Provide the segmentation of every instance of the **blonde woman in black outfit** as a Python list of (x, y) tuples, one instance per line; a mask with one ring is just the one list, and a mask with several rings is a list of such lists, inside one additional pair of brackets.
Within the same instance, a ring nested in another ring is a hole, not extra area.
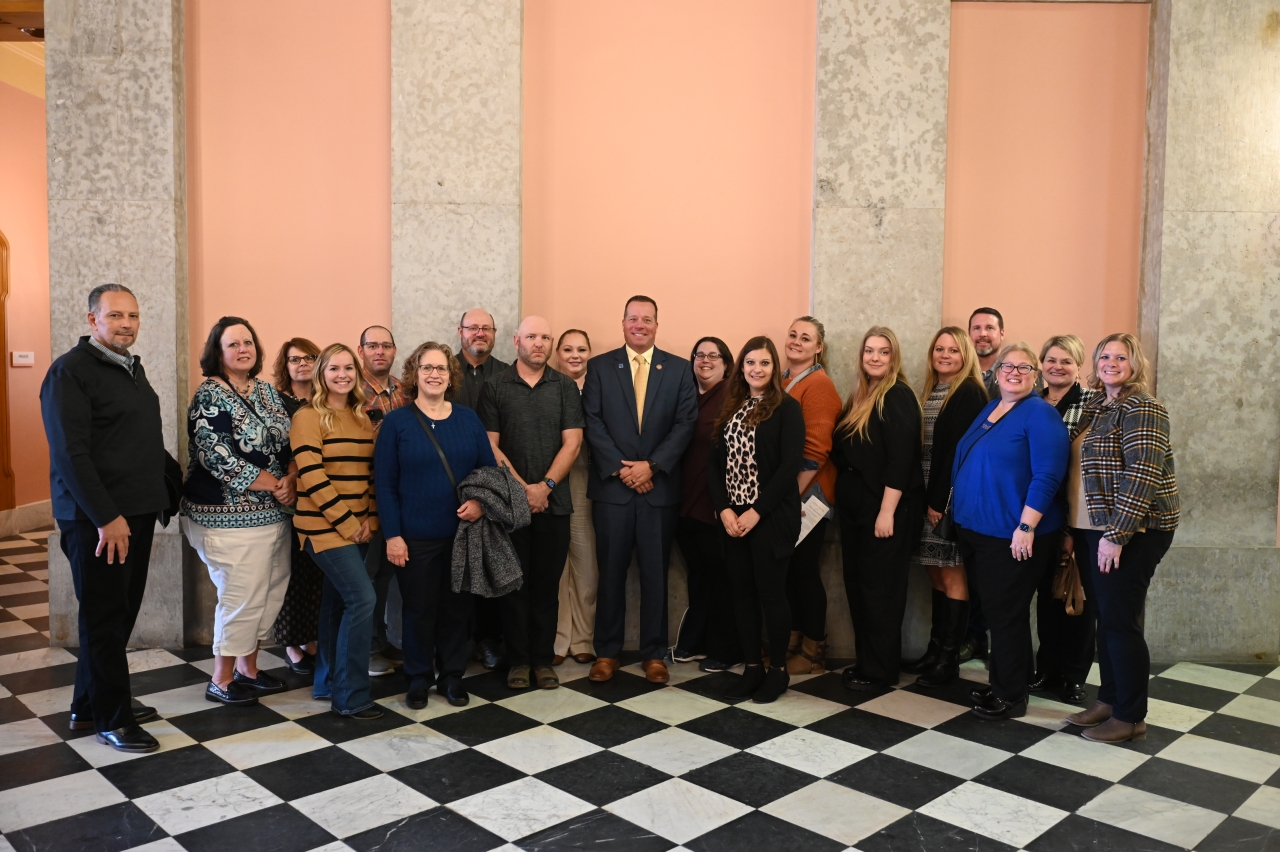
[[(758, 704), (775, 701), (788, 687), (786, 656), (791, 620), (786, 591), (788, 563), (800, 531), (800, 502), (796, 482), (802, 466), (805, 438), (804, 418), (799, 403), (783, 391), (777, 351), (771, 339), (761, 336), (750, 339), (741, 351), (729, 383), (726, 399), (713, 432), (715, 440), (708, 467), (711, 496), (725, 533), (725, 554), (743, 658), (747, 663), (740, 681), (726, 693), (729, 697), (750, 698)], [(761, 651), (762, 614), (768, 637), (771, 668), (765, 674)]]
[(838, 421), (832, 455), (838, 468), (836, 509), (840, 523), (845, 585), (855, 633), (857, 663), (844, 671), (841, 682), (852, 690), (875, 690), (898, 684), (901, 661), (901, 626), (905, 612), (909, 562), (920, 533), (925, 491), (921, 463), (922, 412), (919, 403), (902, 375), (901, 349), (893, 330), (875, 325), (863, 337), (857, 382)]

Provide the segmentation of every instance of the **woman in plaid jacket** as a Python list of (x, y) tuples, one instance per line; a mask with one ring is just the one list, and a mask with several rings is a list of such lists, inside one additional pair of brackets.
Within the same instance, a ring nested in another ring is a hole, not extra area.
[(1097, 701), (1089, 709), (1069, 716), (1067, 721), (1086, 728), (1082, 736), (1092, 741), (1114, 743), (1145, 738), (1150, 660), (1140, 621), (1148, 588), (1155, 569), (1171, 545), (1180, 510), (1170, 439), (1168, 411), (1148, 392), (1149, 366), (1134, 335), (1122, 333), (1106, 337), (1095, 348), (1090, 386), (1099, 392), (1083, 408), (1079, 429), (1084, 433), (1078, 460), (1069, 466), (1068, 479), (1072, 531), (1086, 597), (1094, 600), (1098, 613), (1097, 648), (1102, 680)]

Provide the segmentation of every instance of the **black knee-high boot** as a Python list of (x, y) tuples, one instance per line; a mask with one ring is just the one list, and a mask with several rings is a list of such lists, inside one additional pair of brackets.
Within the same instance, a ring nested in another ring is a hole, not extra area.
[(943, 642), (947, 627), (948, 608), (945, 592), (933, 588), (932, 593), (932, 624), (930, 640), (927, 649), (922, 657), (901, 667), (904, 672), (910, 674), (921, 674), (931, 670), (937, 662), (939, 650)]
[(933, 666), (917, 678), (916, 683), (926, 687), (939, 687), (948, 685), (958, 677), (959, 658), (959, 649), (965, 638), (969, 613), (969, 604), (967, 600), (946, 599), (946, 630)]

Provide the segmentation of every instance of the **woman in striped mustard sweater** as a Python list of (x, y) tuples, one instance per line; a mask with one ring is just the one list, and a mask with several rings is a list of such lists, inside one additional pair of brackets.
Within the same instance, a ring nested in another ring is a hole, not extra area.
[(377, 523), (372, 476), (374, 429), (364, 410), (363, 375), (353, 351), (343, 344), (332, 344), (322, 352), (313, 372), (311, 402), (295, 414), (290, 435), (295, 460), (299, 466), (299, 491), (294, 525), (303, 547), (325, 574), (319, 629), (319, 651), (312, 694), (319, 699), (330, 698), (333, 712), (360, 720), (378, 719), (383, 713), (371, 698), (367, 663), (376, 595), (365, 567), (365, 551)]

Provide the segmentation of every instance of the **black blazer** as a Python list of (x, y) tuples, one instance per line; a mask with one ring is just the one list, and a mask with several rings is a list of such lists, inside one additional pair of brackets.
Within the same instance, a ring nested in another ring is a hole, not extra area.
[[(752, 507), (762, 517), (756, 528), (770, 537), (776, 558), (786, 556), (794, 549), (800, 530), (800, 497), (797, 480), (804, 459), (805, 427), (800, 403), (785, 393), (779, 405), (770, 416), (755, 426), (755, 459), (757, 467), (758, 497)], [(717, 514), (730, 506), (725, 477), (727, 461), (727, 448), (722, 434), (713, 435), (713, 443), (708, 465), (709, 487), (712, 501)]]
[[(681, 504), (681, 458), (693, 437), (698, 412), (697, 389), (689, 361), (656, 348), (650, 349), (651, 359), (644, 406), (643, 432), (639, 429), (631, 370), (625, 347), (591, 358), (582, 393), (586, 426), (585, 435), (590, 451), (589, 499), (612, 504), (628, 504), (639, 495), (654, 507)], [(662, 469), (653, 479), (653, 490), (641, 496), (614, 476), (624, 461), (650, 460)]]
[(964, 381), (956, 388), (937, 417), (934, 426), (929, 479), (926, 492), (927, 506), (941, 513), (945, 510), (952, 485), (952, 468), (958, 443), (989, 401), (984, 387), (973, 381)]
[(832, 455), (839, 473), (837, 480), (837, 505), (851, 510), (865, 499), (861, 490), (850, 490), (855, 476), (862, 480), (878, 500), (887, 486), (907, 493), (924, 490), (922, 463), (922, 412), (914, 394), (906, 383), (899, 382), (885, 395), (883, 415), (873, 412), (867, 426), (865, 437), (837, 431), (834, 440)]

